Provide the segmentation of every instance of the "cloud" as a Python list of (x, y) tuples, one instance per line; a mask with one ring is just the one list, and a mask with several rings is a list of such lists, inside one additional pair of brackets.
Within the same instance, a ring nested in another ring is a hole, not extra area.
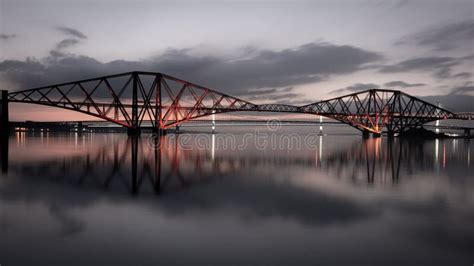
[(402, 61), (396, 64), (383, 66), (380, 70), (380, 72), (386, 73), (405, 72), (415, 70), (428, 70), (439, 69), (456, 65), (459, 63), (456, 58), (450, 57), (421, 57)]
[(472, 74), (468, 72), (463, 72), (453, 75), (454, 79), (455, 78), (467, 79), (472, 77)]
[(392, 81), (384, 84), (384, 86), (391, 87), (397, 87), (404, 88), (417, 87), (424, 86), (427, 84), (421, 83), (409, 83), (402, 81)]
[[(72, 55), (64, 52), (65, 49), (69, 48), (78, 44), (82, 42), (80, 40), (87, 39), (87, 36), (78, 30), (72, 28), (66, 27), (57, 27), (56, 29), (65, 34), (68, 35), (72, 36), (72, 38), (68, 38), (64, 39), (57, 43), (55, 48), (49, 52), (50, 57), (55, 58), (70, 56), (74, 56)], [(52, 60), (48, 59), (46, 60), (50, 61)]]
[[(50, 56), (50, 57), (55, 58), (62, 57), (71, 56), (71, 55), (64, 52), (67, 48), (74, 46), (80, 43), (81, 41), (77, 39), (68, 38), (68, 39), (61, 40), (61, 41), (57, 43), (55, 49), (54, 49), (49, 52)], [(51, 61), (51, 59), (47, 59), (50, 61)]]
[[(474, 96), (462, 94), (461, 93), (462, 90), (469, 90), (467, 89), (461, 89), (457, 90), (456, 88), (451, 91), (451, 93), (447, 95), (442, 95), (424, 96), (420, 98), (428, 102), (433, 103), (437, 103), (437, 102), (441, 103), (443, 108), (445, 108), (450, 111), (455, 112), (474, 112), (474, 107), (472, 104), (474, 101)], [(471, 91), (472, 93), (472, 88)]]
[[(41, 86), (110, 74), (139, 70), (165, 73), (171, 75), (236, 96), (247, 94), (251, 90), (288, 87), (324, 80), (333, 75), (352, 73), (362, 69), (365, 64), (379, 61), (383, 57), (377, 53), (346, 45), (341, 46), (325, 43), (309, 43), (295, 48), (285, 49), (280, 51), (262, 50), (255, 51), (244, 59), (232, 60), (214, 56), (198, 56), (192, 54), (192, 49), (175, 50), (171, 49), (157, 56), (145, 60), (133, 61), (119, 60), (103, 63), (93, 58), (85, 56), (66, 55), (59, 58), (51, 56), (43, 60), (31, 60), (27, 62), (15, 61), (1, 62), (2, 66), (1, 70), (7, 80), (16, 84), (23, 89)], [(41, 65), (42, 70), (33, 73), (23, 70), (29, 68), (28, 64)]]
[(304, 96), (304, 94), (298, 93), (293, 92), (294, 88), (292, 87), (285, 88), (276, 88), (264, 89), (250, 90), (245, 97), (245, 99), (254, 102), (258, 101), (259, 102), (271, 101), (273, 103), (288, 103), (289, 101), (293, 101)]
[(434, 77), (442, 79), (451, 78), (453, 77), (451, 72), (453, 67), (461, 65), (465, 61), (471, 60), (473, 56), (457, 57), (438, 57), (435, 56), (431, 57), (422, 57), (411, 59), (406, 60), (390, 65), (386, 65), (379, 68), (379, 72), (384, 73), (396, 73), (414, 71), (432, 71)]
[(337, 94), (347, 92), (356, 92), (368, 90), (372, 89), (376, 89), (380, 88), (380, 86), (376, 84), (370, 83), (358, 83), (347, 87), (335, 90), (329, 93), (332, 94)]
[(452, 95), (462, 95), (472, 93), (474, 93), (474, 86), (460, 86), (452, 89), (450, 93)]
[(288, 100), (296, 98), (303, 96), (303, 94), (295, 93), (286, 93), (284, 94), (279, 94), (269, 95), (267, 98), (267, 99), (272, 100)]
[(380, 86), (376, 84), (370, 83), (358, 83), (351, 86), (349, 86), (345, 88), (346, 90), (354, 92), (367, 90), (374, 89), (378, 89)]
[(401, 8), (406, 5), (411, 1), (409, 0), (398, 0), (400, 1), (396, 1), (393, 5), (393, 8)]
[(465, 47), (472, 50), (472, 46), (474, 41), (474, 20), (472, 19), (456, 22), (441, 26), (429, 28), (417, 33), (405, 37), (397, 43), (400, 44), (414, 44), (420, 46), (426, 46), (438, 51), (445, 51)]
[(0, 62), (0, 72), (2, 72), (8, 74), (13, 74), (17, 72), (22, 73), (41, 73), (45, 70), (45, 66), (33, 58), (28, 58), (24, 61), (11, 60), (7, 60)]
[(2, 40), (7, 41), (16, 37), (16, 35), (14, 34), (0, 34), (0, 40)]
[(63, 50), (76, 45), (80, 43), (82, 39), (87, 39), (87, 36), (81, 32), (79, 30), (67, 27), (57, 27), (56, 29), (65, 34), (68, 35), (72, 36), (74, 38), (68, 38), (64, 39), (57, 43), (55, 49), (51, 50), (49, 54), (50, 54), (51, 57), (59, 57), (72, 56), (65, 53)]
[(57, 44), (56, 49), (61, 50), (59, 49), (64, 49), (75, 45), (79, 43), (80, 41), (76, 39), (64, 39)]
[(81, 39), (87, 39), (87, 36), (83, 33), (76, 29), (74, 29), (69, 27), (59, 26), (61, 27), (57, 27), (56, 29), (65, 34), (68, 35)]

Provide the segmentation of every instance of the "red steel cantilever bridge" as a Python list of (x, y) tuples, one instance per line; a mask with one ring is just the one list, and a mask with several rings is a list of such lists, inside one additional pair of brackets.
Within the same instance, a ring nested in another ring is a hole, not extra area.
[(220, 92), (160, 73), (136, 71), (125, 73), (12, 92), (3, 91), (1, 115), (8, 117), (8, 102), (38, 104), (66, 109), (90, 115), (127, 127), (130, 133), (139, 133), (144, 126), (144, 121), (149, 122), (154, 129), (161, 130), (175, 126), (186, 121), (214, 114), (239, 111), (278, 112), (301, 113), (319, 115), (334, 119), (360, 130), (365, 134), (372, 133), (380, 135), (384, 127), (389, 134), (398, 133), (410, 128), (417, 127), (429, 122), (444, 119), (472, 119), (474, 115), (466, 113), (454, 113), (400, 91), (379, 89), (363, 91), (302, 106), (297, 106), (278, 104), (255, 104)]

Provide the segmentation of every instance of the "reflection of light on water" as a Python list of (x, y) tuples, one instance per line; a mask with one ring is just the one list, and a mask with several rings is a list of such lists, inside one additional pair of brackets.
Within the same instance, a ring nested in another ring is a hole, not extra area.
[(214, 162), (215, 156), (215, 136), (216, 135), (212, 134), (212, 138), (211, 149), (211, 158)]
[(214, 133), (215, 129), (215, 116), (214, 112), (216, 111), (213, 111), (212, 118), (212, 130)]
[(323, 137), (321, 136), (319, 136), (319, 160), (321, 163), (322, 155), (322, 149)]
[(319, 138), (319, 145), (317, 150), (315, 150), (315, 165), (318, 166), (318, 165), (321, 166), (322, 150), (322, 143), (323, 145), (322, 135), (320, 135)]
[(375, 155), (377, 160), (380, 159), (380, 155), (381, 143), (381, 138), (379, 137), (380, 138), (375, 138)]
[(467, 155), (467, 166), (470, 167), (470, 146), (468, 146)]
[(76, 133), (78, 132), (74, 133), (75, 149), (79, 148), (78, 147), (78, 133)]
[(17, 143), (17, 147), (24, 147), (26, 142), (26, 135), (24, 131), (19, 131), (19, 133), (18, 131), (16, 135)]
[[(436, 120), (435, 125), (436, 127), (435, 132), (438, 133), (440, 132), (439, 127), (438, 129), (439, 125), (439, 120)], [(437, 106), (440, 107), (441, 107), (441, 105), (438, 101)], [(437, 109), (436, 113), (439, 114), (439, 109)]]
[(21, 132), (19, 131), (17, 131), (16, 134), (17, 147), (21, 147)]
[(435, 170), (438, 171), (439, 171), (439, 139), (435, 139)]
[(446, 164), (446, 145), (443, 141), (443, 168), (445, 168)]

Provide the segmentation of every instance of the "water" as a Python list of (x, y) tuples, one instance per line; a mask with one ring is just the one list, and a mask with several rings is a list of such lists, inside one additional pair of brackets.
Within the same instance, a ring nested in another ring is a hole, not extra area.
[[(169, 134), (158, 141), (143, 134), (139, 140), (119, 134), (17, 134), (2, 143), (2, 174), (0, 181), (0, 265), (155, 265), (159, 264), (210, 265), (369, 265), (472, 265), (474, 261), (474, 202), (473, 141), (465, 140), (389, 141), (385, 138), (363, 140), (358, 134), (327, 135), (304, 141), (304, 137), (312, 134), (313, 127), (292, 127), (284, 129), (261, 131), (257, 137), (253, 128), (229, 129), (218, 134)], [(285, 142), (290, 132), (294, 133), (292, 140)]]

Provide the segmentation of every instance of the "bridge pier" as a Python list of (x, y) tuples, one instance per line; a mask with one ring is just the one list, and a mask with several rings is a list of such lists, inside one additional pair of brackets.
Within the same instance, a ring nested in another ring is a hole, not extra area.
[(138, 135), (134, 135), (129, 138), (130, 141), (131, 139), (131, 168), (132, 172), (131, 181), (131, 191), (132, 195), (134, 195), (138, 194), (139, 187), (138, 174), (137, 176), (138, 170)]
[(8, 135), (6, 135), (2, 134), (1, 136), (0, 134), (0, 159), (1, 171), (2, 175), (4, 175), (8, 174), (9, 154), (9, 139)]
[(394, 138), (395, 134), (395, 132), (391, 130), (390, 129), (387, 133), (387, 137), (390, 139)]
[(167, 134), (166, 129), (160, 128), (153, 128), (152, 131), (152, 133), (161, 135), (162, 136), (166, 135)]
[(365, 139), (370, 137), (370, 132), (367, 130), (363, 130), (362, 133), (362, 137)]
[(471, 135), (471, 129), (469, 128), (465, 128), (464, 131), (464, 136), (466, 137), (470, 137)]
[(139, 128), (127, 128), (127, 135), (130, 136), (140, 136), (141, 134), (141, 129)]
[(8, 136), (10, 131), (9, 124), (9, 116), (8, 97), (8, 91), (6, 90), (1, 90), (0, 111), (0, 134), (3, 135)]

